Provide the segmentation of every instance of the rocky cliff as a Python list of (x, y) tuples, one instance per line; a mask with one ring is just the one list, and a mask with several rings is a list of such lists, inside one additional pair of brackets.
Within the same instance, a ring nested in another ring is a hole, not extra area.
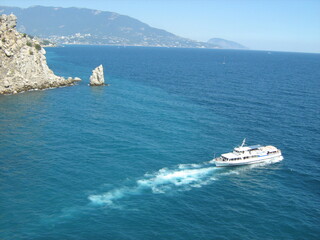
[(74, 79), (70, 77), (67, 79), (55, 75), (49, 68), (46, 61), (45, 51), (36, 40), (30, 38), (25, 34), (19, 33), (16, 29), (16, 23), (17, 19), (15, 15), (12, 14), (8, 15), (1, 15), (0, 18), (0, 94), (12, 94), (24, 91), (58, 87), (73, 85), (75, 82), (81, 80), (78, 78)]
[(105, 85), (104, 81), (104, 77), (103, 66), (101, 65), (97, 67), (92, 71), (92, 74), (90, 78), (90, 86), (101, 86)]

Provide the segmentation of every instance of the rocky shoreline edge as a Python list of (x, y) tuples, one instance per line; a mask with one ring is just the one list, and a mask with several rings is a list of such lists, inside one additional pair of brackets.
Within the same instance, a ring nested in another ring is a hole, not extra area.
[(12, 14), (8, 15), (4, 14), (0, 16), (0, 94), (14, 94), (34, 90), (41, 90), (61, 87), (72, 86), (82, 80), (77, 77), (74, 78), (70, 77), (66, 78), (55, 75), (48, 67), (45, 55), (46, 53), (45, 49), (41, 47), (40, 43), (36, 40), (30, 38), (27, 34), (21, 33), (16, 30), (16, 26), (17, 20), (16, 16)]

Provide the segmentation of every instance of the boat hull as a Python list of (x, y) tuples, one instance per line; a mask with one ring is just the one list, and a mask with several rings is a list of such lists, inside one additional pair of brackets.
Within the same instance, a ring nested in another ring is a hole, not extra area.
[(266, 162), (270, 161), (273, 162), (277, 162), (283, 160), (283, 156), (281, 155), (277, 155), (273, 156), (258, 157), (255, 159), (246, 160), (232, 161), (219, 161), (216, 159), (214, 159), (214, 162), (217, 167), (227, 167), (238, 166), (254, 164)]

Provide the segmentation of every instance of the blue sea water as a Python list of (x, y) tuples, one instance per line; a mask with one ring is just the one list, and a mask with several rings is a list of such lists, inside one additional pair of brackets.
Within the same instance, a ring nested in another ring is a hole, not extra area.
[[(58, 239), (82, 240), (87, 239), (128, 239), (132, 240), (151, 239), (206, 239), (319, 239), (320, 231), (320, 54), (314, 54), (250, 51), (90, 46), (70, 46), (46, 49), (49, 67), (58, 75), (80, 77), (84, 80), (76, 86), (0, 97), (0, 239)], [(216, 155), (230, 151), (246, 137), (249, 144), (270, 144), (282, 149), (284, 160), (280, 162), (230, 168), (217, 168), (208, 162)], [(92, 69), (100, 64), (104, 64), (108, 87), (88, 87), (88, 80)]]

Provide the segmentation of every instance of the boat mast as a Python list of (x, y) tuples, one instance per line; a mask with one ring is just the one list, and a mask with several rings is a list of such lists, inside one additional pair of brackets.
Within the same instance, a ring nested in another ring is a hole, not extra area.
[(242, 148), (245, 144), (246, 140), (246, 139), (245, 137), (241, 145)]

